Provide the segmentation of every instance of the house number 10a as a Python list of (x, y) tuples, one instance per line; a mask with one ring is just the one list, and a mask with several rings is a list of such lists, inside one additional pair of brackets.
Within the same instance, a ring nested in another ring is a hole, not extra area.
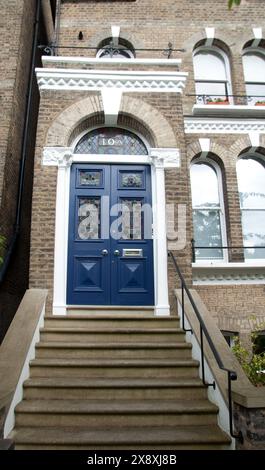
[(117, 138), (102, 138), (101, 143), (99, 143), (103, 146), (122, 146), (123, 144), (121, 140)]

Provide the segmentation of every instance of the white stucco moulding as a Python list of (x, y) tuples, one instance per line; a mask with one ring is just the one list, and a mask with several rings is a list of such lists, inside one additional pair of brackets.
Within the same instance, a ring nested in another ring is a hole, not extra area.
[(204, 153), (208, 154), (210, 150), (210, 146), (211, 142), (210, 139), (206, 138), (201, 138), (200, 137), (199, 142), (201, 149), (202, 153)]
[(184, 121), (185, 134), (196, 133), (209, 133), (222, 134), (226, 133), (235, 134), (248, 134), (253, 132), (258, 133), (265, 133), (265, 120), (254, 120), (238, 119), (234, 120), (228, 119), (220, 119), (190, 118), (186, 118)]
[(104, 113), (105, 117), (105, 125), (110, 126), (115, 126), (117, 125), (118, 115), (120, 108), (121, 101), (122, 97), (122, 90), (117, 88), (114, 89), (104, 88), (101, 91), (102, 100)]
[[(66, 167), (70, 166), (75, 160), (75, 158), (71, 148), (69, 147), (44, 147), (43, 151), (42, 160), (42, 166), (51, 166)], [(180, 152), (178, 148), (149, 148), (149, 162), (156, 167), (169, 168), (176, 168), (180, 167)], [(136, 163), (139, 163), (138, 159)]]
[(118, 46), (119, 39), (120, 33), (120, 26), (118, 26), (112, 25), (111, 28), (111, 34), (114, 41), (114, 45), (117, 46)]
[(208, 47), (210, 47), (212, 46), (215, 35), (215, 28), (213, 27), (207, 27), (205, 28), (206, 38), (207, 38), (206, 41), (205, 45)]
[(261, 40), (262, 38), (262, 27), (255, 27), (251, 30), (253, 30), (253, 32), (255, 39)]
[(260, 143), (260, 134), (257, 132), (249, 132), (249, 137), (252, 147), (255, 148), (259, 147)]
[(67, 147), (46, 147), (43, 149), (42, 160), (42, 165), (47, 166), (61, 166), (66, 167), (71, 166), (72, 162), (72, 157), (73, 155), (71, 149)]
[(89, 91), (99, 91), (105, 88), (111, 89), (116, 88), (126, 91), (135, 92), (171, 92), (182, 93), (185, 86), (186, 80), (188, 74), (183, 72), (170, 72), (130, 71), (86, 70), (37, 68), (36, 72), (38, 84), (40, 90), (56, 90)]
[(213, 27), (205, 27), (206, 38), (207, 37), (209, 39), (213, 39), (215, 36), (215, 28)]
[(150, 148), (149, 151), (149, 156), (150, 154), (152, 164), (159, 167), (168, 168), (176, 168), (180, 167), (180, 153), (179, 149), (175, 148)]

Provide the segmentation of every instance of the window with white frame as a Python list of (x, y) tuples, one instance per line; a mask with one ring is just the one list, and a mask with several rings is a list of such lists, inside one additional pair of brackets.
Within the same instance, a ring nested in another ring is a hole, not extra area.
[(243, 58), (243, 65), (244, 73), (246, 88), (246, 93), (248, 97), (248, 101), (249, 105), (265, 105), (265, 55), (262, 51), (254, 50), (249, 50), (244, 53)]
[(244, 246), (249, 248), (244, 250), (246, 259), (265, 259), (265, 162), (261, 159), (257, 158), (254, 156), (247, 156), (238, 160), (237, 165), (237, 173), (241, 212)]
[(231, 87), (230, 69), (228, 57), (226, 55), (222, 50), (216, 47), (208, 48), (202, 47), (195, 50), (193, 59), (195, 83), (195, 87), (197, 99), (197, 102), (206, 104), (213, 103), (219, 104), (223, 103), (225, 104), (229, 102), (229, 96), (232, 92)]
[(195, 253), (195, 261), (210, 260), (224, 260), (224, 251), (222, 248), (226, 243), (225, 228), (224, 211), (222, 191), (222, 177), (220, 168), (215, 162), (211, 161), (209, 163), (204, 161), (196, 161), (192, 164), (190, 172), (191, 182), (192, 203), (193, 215), (193, 229)]

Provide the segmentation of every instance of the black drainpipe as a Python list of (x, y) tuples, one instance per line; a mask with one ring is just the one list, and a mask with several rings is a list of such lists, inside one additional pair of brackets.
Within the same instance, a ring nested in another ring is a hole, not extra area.
[[(55, 25), (55, 40), (54, 45), (58, 47), (59, 45), (59, 34), (60, 28), (61, 10), (61, 0), (57, 0), (56, 2), (56, 6)], [(54, 51), (54, 55), (58, 55), (58, 51), (57, 47)]]
[(3, 264), (0, 271), (0, 284), (3, 282), (14, 250), (20, 233), (21, 216), (22, 208), (22, 200), (24, 184), (26, 157), (26, 152), (28, 140), (29, 123), (32, 100), (33, 82), (35, 70), (36, 55), (38, 39), (40, 17), (41, 5), (41, 0), (37, 0), (34, 28), (34, 32), (31, 55), (31, 61), (28, 86), (26, 98), (26, 107), (24, 121), (21, 156), (20, 165), (18, 190), (15, 222), (13, 235), (5, 256)]

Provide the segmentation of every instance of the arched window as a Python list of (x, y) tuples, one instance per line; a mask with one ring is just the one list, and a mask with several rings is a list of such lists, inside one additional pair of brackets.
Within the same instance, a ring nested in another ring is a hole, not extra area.
[(223, 102), (225, 103), (229, 101), (228, 95), (232, 94), (229, 62), (225, 53), (220, 49), (216, 47), (209, 48), (201, 47), (196, 50), (193, 57), (195, 84), (197, 98), (197, 102), (206, 104), (209, 103), (215, 103)]
[(213, 162), (196, 161), (192, 164), (190, 172), (191, 180), (192, 205), (193, 213), (193, 228), (195, 247), (195, 255), (196, 261), (213, 259), (220, 260), (224, 258), (224, 252), (222, 248), (214, 248), (226, 245), (224, 211), (222, 192), (221, 173), (220, 168)]
[[(237, 163), (237, 173), (240, 201), (244, 246), (254, 247), (245, 250), (245, 258), (250, 259), (254, 259), (265, 258), (265, 166), (263, 161), (251, 156), (247, 156), (240, 159)], [(253, 248), (263, 246), (264, 248)]]
[(108, 38), (103, 40), (98, 47), (97, 58), (120, 59), (130, 59), (135, 57), (134, 49), (131, 43), (123, 38), (119, 38), (119, 41), (113, 40), (113, 38)]
[(251, 105), (261, 104), (265, 105), (265, 55), (262, 51), (254, 50), (249, 50), (243, 54), (243, 63), (244, 73), (246, 88), (246, 93), (248, 97), (248, 103)]
[(75, 148), (74, 153), (81, 154), (101, 154), (124, 155), (147, 155), (148, 153), (146, 146), (140, 138), (132, 132), (123, 129), (110, 127), (108, 128), (102, 128), (96, 129), (87, 133), (80, 139)]

